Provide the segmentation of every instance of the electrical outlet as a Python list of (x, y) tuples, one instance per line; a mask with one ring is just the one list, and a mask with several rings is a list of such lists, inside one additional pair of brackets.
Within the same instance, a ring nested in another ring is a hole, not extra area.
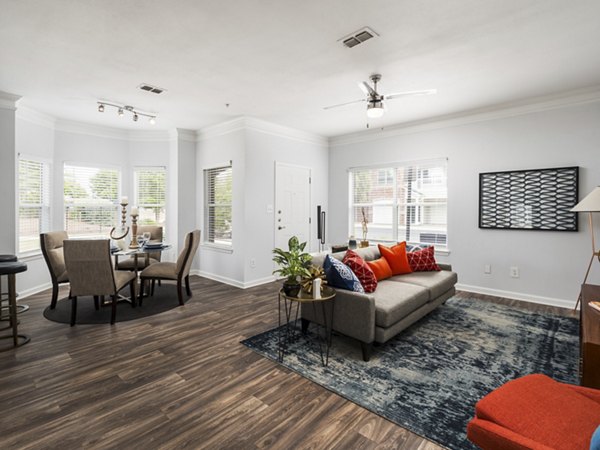
[(491, 265), (489, 264), (485, 264), (484, 267), (484, 273), (487, 274), (491, 274)]
[(256, 260), (255, 258), (251, 258), (250, 261), (250, 268), (254, 269), (255, 267), (256, 269)]
[(519, 275), (519, 270), (518, 266), (511, 266), (510, 269), (510, 276), (513, 278), (519, 278), (520, 274)]

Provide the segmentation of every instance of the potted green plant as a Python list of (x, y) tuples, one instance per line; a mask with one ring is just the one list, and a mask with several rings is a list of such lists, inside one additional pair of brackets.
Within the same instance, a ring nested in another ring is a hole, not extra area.
[(306, 246), (306, 242), (300, 243), (296, 236), (292, 236), (288, 242), (288, 251), (278, 248), (273, 249), (273, 261), (279, 265), (279, 268), (273, 271), (273, 274), (278, 274), (286, 278), (283, 285), (284, 293), (289, 296), (297, 296), (301, 290), (300, 278), (310, 276), (309, 266), (312, 258), (309, 253), (303, 252)]

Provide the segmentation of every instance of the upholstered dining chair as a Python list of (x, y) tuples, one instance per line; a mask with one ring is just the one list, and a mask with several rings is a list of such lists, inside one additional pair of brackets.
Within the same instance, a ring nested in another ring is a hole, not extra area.
[(69, 276), (71, 288), (70, 296), (71, 302), (71, 326), (76, 325), (77, 297), (82, 296), (94, 296), (95, 301), (98, 296), (112, 296), (112, 304), (111, 325), (116, 322), (116, 309), (118, 297), (118, 292), (128, 284), (130, 285), (132, 306), (135, 306), (136, 277), (135, 272), (114, 270), (111, 260), (110, 245), (110, 239), (96, 239), (92, 240), (64, 240), (64, 250), (65, 262)]
[[(163, 241), (163, 226), (143, 225), (138, 227), (137, 230), (138, 236), (148, 231), (150, 234), (150, 241), (161, 242)], [(161, 259), (162, 252), (149, 252), (148, 264), (146, 264), (146, 258), (142, 257), (137, 257), (137, 269), (140, 270), (150, 265), (160, 261)], [(118, 270), (132, 270), (136, 269), (135, 265), (136, 257), (130, 257), (124, 260), (116, 262), (115, 267)]]
[(145, 282), (149, 280), (175, 280), (177, 283), (177, 289), (179, 304), (184, 306), (182, 287), (184, 280), (185, 282), (187, 296), (192, 296), (189, 280), (189, 274), (193, 259), (199, 246), (200, 238), (200, 230), (194, 230), (186, 235), (183, 249), (179, 255), (176, 263), (170, 262), (161, 262), (150, 265), (141, 272), (140, 277), (140, 289), (139, 304), (142, 304)]
[(59, 284), (65, 283), (69, 282), (68, 273), (65, 265), (63, 249), (63, 242), (68, 239), (68, 235), (66, 231), (54, 231), (40, 234), (40, 244), (43, 256), (51, 276), (52, 286), (52, 296), (50, 308), (55, 309), (58, 297)]

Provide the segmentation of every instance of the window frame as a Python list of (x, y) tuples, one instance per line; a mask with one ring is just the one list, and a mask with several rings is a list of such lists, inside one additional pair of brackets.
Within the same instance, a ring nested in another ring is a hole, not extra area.
[[(120, 200), (123, 190), (123, 178), (122, 167), (118, 165), (98, 163), (100, 164), (86, 162), (74, 161), (64, 161), (62, 167), (63, 180), (62, 193), (62, 198), (63, 202), (62, 209), (62, 217), (63, 229), (69, 232), (67, 228), (67, 205), (64, 192), (65, 188), (64, 184), (65, 178), (65, 169), (67, 166), (72, 167), (77, 167), (85, 169), (112, 170), (116, 171), (118, 176), (117, 190), (113, 204), (114, 211), (113, 224), (112, 226), (118, 226), (121, 222), (121, 218), (120, 214), (121, 210), (120, 204)], [(69, 233), (69, 237), (86, 239), (105, 238), (110, 238), (109, 231), (105, 234), (87, 234)]]
[[(234, 173), (233, 162), (229, 161), (225, 163), (210, 165), (203, 168), (204, 213), (203, 222), (204, 230), (202, 240), (202, 246), (213, 249), (226, 252), (233, 252), (234, 244), (233, 217), (233, 191)], [(210, 208), (215, 206), (220, 207), (229, 207), (231, 212), (231, 237), (228, 242), (217, 242), (211, 241)], [(217, 204), (214, 202), (210, 202), (210, 176), (211, 172), (215, 172), (220, 169), (229, 169), (231, 172), (231, 199), (229, 203), (223, 203)]]
[(16, 254), (20, 257), (24, 258), (32, 256), (38, 256), (42, 254), (38, 233), (36, 248), (25, 251), (21, 249), (21, 217), (20, 210), (22, 206), (21, 199), (21, 186), (20, 167), (21, 161), (28, 161), (38, 163), (42, 165), (42, 176), (41, 195), (42, 201), (39, 205), (41, 210), (40, 219), (39, 233), (47, 232), (51, 229), (52, 219), (52, 188), (53, 172), (52, 160), (47, 158), (37, 156), (25, 153), (19, 153), (17, 156), (16, 179), (16, 203), (15, 201), (16, 211), (15, 218), (16, 224), (15, 231), (16, 237), (15, 241), (16, 245)]
[[(386, 206), (391, 207), (391, 239), (371, 238), (367, 235), (368, 241), (386, 243), (404, 241), (403, 233), (406, 228), (400, 226), (400, 219), (401, 207), (405, 208), (405, 213), (413, 226), (434, 226), (432, 231), (424, 230), (419, 234), (445, 235), (445, 244), (440, 243), (422, 242), (413, 238), (410, 242), (428, 245), (434, 245), (437, 252), (449, 254), (448, 211), (448, 157), (430, 159), (395, 162), (366, 166), (348, 168), (348, 227), (349, 235), (355, 235), (357, 231), (355, 218), (356, 208), (380, 206)], [(416, 171), (414, 179), (420, 189), (425, 186), (435, 189), (440, 188), (445, 191), (445, 201), (427, 202), (427, 197), (405, 201), (399, 193), (407, 187), (404, 183), (400, 184), (398, 177), (398, 169), (411, 170)], [(354, 175), (360, 172), (370, 172), (373, 178), (369, 189), (387, 187), (392, 186), (393, 194), (378, 202), (371, 200), (367, 202), (355, 202)], [(440, 225), (444, 227), (443, 232), (434, 230), (441, 224), (435, 223), (424, 223), (425, 219), (430, 216), (427, 212), (427, 207), (443, 205), (445, 209), (445, 223)], [(380, 184), (380, 174), (385, 170), (391, 170), (393, 174), (393, 184)], [(436, 176), (431, 176), (431, 168), (442, 167), (445, 177), (445, 186), (443, 180), (437, 180)], [(414, 213), (408, 214), (409, 207)], [(359, 230), (357, 238), (361, 238)]]
[[(133, 166), (133, 176), (132, 180), (133, 188), (133, 205), (138, 207), (141, 215), (142, 208), (146, 209), (149, 208), (156, 208), (158, 204), (151, 206), (145, 206), (139, 202), (138, 171), (163, 172), (165, 181), (164, 192), (164, 201), (162, 205), (162, 208), (164, 212), (164, 218), (163, 222), (154, 224), (154, 225), (163, 227), (163, 239), (165, 238), (166, 234), (167, 213), (168, 195), (168, 172), (166, 166), (156, 165), (158, 166)], [(139, 222), (140, 218), (138, 216), (138, 225), (145, 225)]]

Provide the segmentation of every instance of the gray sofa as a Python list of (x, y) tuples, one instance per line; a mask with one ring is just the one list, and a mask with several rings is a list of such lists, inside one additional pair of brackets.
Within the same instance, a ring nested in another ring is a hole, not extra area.
[[(364, 360), (369, 361), (373, 343), (384, 343), (442, 304), (455, 293), (455, 285), (457, 281), (457, 274), (451, 271), (451, 265), (438, 264), (442, 270), (429, 272), (416, 272), (396, 276), (379, 282), (374, 293), (359, 293), (337, 288), (332, 329), (360, 341)], [(303, 330), (306, 330), (311, 321), (323, 323), (321, 315), (317, 312), (317, 317), (314, 316), (313, 309), (308, 305), (303, 304), (301, 313)], [(381, 256), (376, 246), (355, 250), (366, 261), (377, 259)], [(325, 255), (317, 255), (313, 257), (312, 264), (322, 267)], [(342, 260), (346, 252), (332, 253), (335, 258)]]

